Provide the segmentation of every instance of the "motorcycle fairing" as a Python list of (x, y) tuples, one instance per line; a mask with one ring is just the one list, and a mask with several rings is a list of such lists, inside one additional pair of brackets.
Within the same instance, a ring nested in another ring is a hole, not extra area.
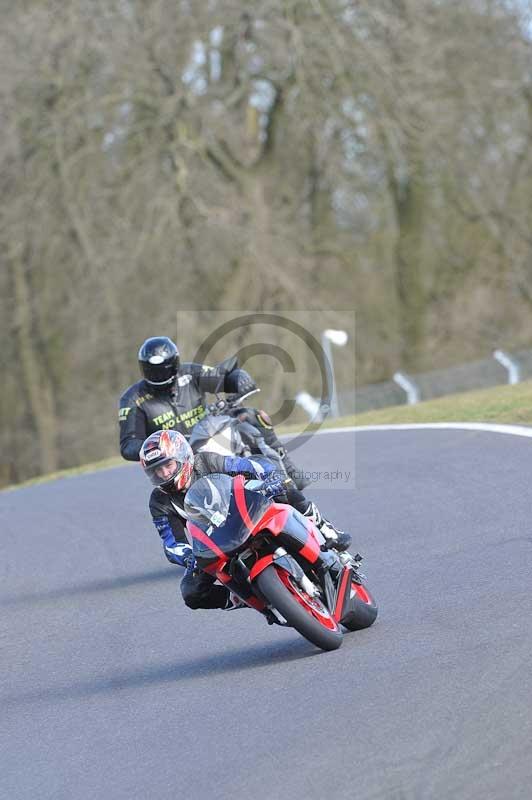
[(284, 504), (270, 503), (258, 519), (253, 520), (248, 512), (247, 503), (248, 499), (256, 493), (245, 490), (244, 480), (242, 476), (235, 476), (233, 483), (233, 489), (238, 510), (242, 518), (253, 536), (266, 529), (275, 536), (279, 536), (281, 541), (285, 540), (290, 546), (295, 548), (302, 557), (314, 565), (320, 557), (321, 550), (319, 541), (316, 535), (317, 531), (313, 522), (295, 509)]
[(313, 522), (291, 507), (285, 506), (279, 506), (287, 511), (284, 518), (269, 518), (268, 511), (256, 526), (257, 530), (266, 528), (278, 537), (280, 544), (297, 553), (309, 563), (314, 564), (320, 560), (321, 554), (320, 544), (316, 536)]
[[(311, 564), (315, 564), (323, 558), (313, 522), (288, 505), (273, 502), (258, 492), (245, 487), (243, 476), (237, 476), (231, 480), (228, 476), (220, 474), (203, 478), (194, 485), (197, 495), (194, 507), (195, 517), (187, 522), (194, 555), (200, 568), (218, 579), (245, 602), (258, 610), (264, 610), (264, 602), (254, 596), (245, 584), (235, 580), (226, 570), (233, 556), (250, 540), (265, 531), (277, 539), (280, 546), (285, 546), (292, 552)], [(274, 563), (298, 580), (303, 576), (303, 570), (296, 560), (290, 556), (269, 553), (258, 557), (248, 576), (251, 583), (267, 566)], [(223, 523), (218, 526), (213, 523), (213, 481), (218, 492), (218, 508), (223, 509)], [(206, 481), (207, 494), (210, 499), (206, 505), (200, 481)]]
[(335, 601), (334, 606), (333, 616), (336, 621), (340, 623), (343, 617), (348, 613), (350, 605), (350, 597), (351, 585), (353, 577), (353, 571), (351, 567), (345, 566), (338, 581)]
[(189, 442), (194, 452), (206, 451), (219, 453), (223, 455), (230, 455), (241, 452), (243, 448), (242, 438), (238, 429), (238, 421), (228, 415), (216, 416), (209, 415), (195, 425), (190, 436)]
[(233, 480), (226, 474), (213, 474), (197, 480), (187, 493), (185, 503), (189, 517), (187, 525), (192, 541), (193, 552), (200, 568), (213, 572), (208, 566), (217, 568), (216, 562), (221, 559), (222, 563), (239, 550), (249, 538), (254, 527), (271, 505), (271, 501), (259, 492), (244, 489), (244, 477), (238, 476)]
[(281, 555), (274, 553), (265, 556), (259, 559), (250, 571), (249, 580), (252, 581), (273, 562), (277, 566), (282, 568), (297, 580), (299, 580), (303, 577), (304, 573), (301, 567), (289, 554), (285, 553)]
[[(210, 574), (214, 574), (223, 567), (227, 560), (227, 556), (205, 532), (197, 525), (188, 520), (187, 523), (187, 528), (190, 535), (194, 555), (199, 565), (202, 569)], [(204, 545), (200, 553), (198, 543)]]

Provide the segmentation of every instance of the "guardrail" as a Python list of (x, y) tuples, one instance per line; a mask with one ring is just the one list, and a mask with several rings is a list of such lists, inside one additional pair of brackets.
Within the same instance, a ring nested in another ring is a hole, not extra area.
[(460, 392), (470, 391), (509, 383), (513, 384), (532, 378), (532, 350), (525, 350), (512, 353), (495, 349), (492, 358), (475, 361), (449, 368), (413, 374), (401, 372), (395, 373), (394, 380), (357, 387), (355, 391), (338, 389), (337, 394), (339, 413), (345, 415), (391, 406), (417, 402)]

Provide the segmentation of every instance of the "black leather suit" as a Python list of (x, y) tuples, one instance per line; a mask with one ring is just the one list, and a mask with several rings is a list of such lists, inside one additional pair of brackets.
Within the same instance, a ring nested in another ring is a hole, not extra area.
[[(195, 363), (182, 363), (173, 386), (155, 390), (145, 380), (141, 380), (128, 388), (120, 399), (119, 415), (120, 453), (127, 460), (138, 461), (140, 449), (145, 439), (154, 431), (171, 428), (178, 431), (188, 438), (194, 425), (207, 414), (205, 394), (220, 391), (242, 395), (256, 387), (247, 372), (238, 368), (226, 373), (223, 367), (209, 367)], [(265, 442), (277, 451), (282, 450), (282, 446), (266, 413), (252, 408), (241, 409), (248, 421), (260, 430)]]

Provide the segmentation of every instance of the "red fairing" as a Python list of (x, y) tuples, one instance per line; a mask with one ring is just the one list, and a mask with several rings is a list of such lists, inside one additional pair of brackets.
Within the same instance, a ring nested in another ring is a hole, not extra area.
[(375, 604), (375, 602), (368, 590), (362, 585), (354, 581), (353, 580), (351, 588), (352, 596), (356, 594), (361, 601), (369, 605)]
[(250, 531), (253, 527), (253, 523), (249, 515), (245, 499), (244, 486), (244, 479), (242, 475), (237, 475), (233, 481), (233, 487), (237, 508), (246, 526)]
[(273, 503), (269, 506), (264, 515), (254, 524), (249, 515), (245, 497), (244, 484), (244, 477), (238, 474), (233, 481), (233, 487), (237, 508), (246, 526), (252, 534), (254, 534), (266, 528), (275, 535), (281, 533), (288, 517), (291, 513), (291, 508), (283, 504)]
[[(287, 522), (294, 512), (292, 508), (284, 504), (272, 503), (261, 518), (254, 526), (250, 532), (254, 535), (267, 528), (273, 535), (278, 535), (287, 529)], [(320, 545), (315, 532), (315, 526), (311, 520), (304, 518), (306, 525), (306, 540), (298, 552), (304, 558), (313, 565), (318, 559), (320, 554)]]
[[(266, 606), (265, 602), (261, 599), (250, 594), (250, 596), (240, 598), (249, 606), (261, 612)], [(231, 589), (232, 578), (222, 568), (218, 568), (215, 574), (222, 584), (224, 584)], [(238, 587), (235, 588), (238, 595)], [(218, 566), (221, 562), (217, 562)]]
[(255, 563), (250, 572), (249, 579), (252, 582), (256, 577), (261, 572), (274, 561), (274, 556), (271, 554), (269, 554), (261, 558)]
[(343, 615), (343, 609), (348, 586), (351, 584), (351, 568), (346, 567), (342, 575), (339, 588), (336, 605), (334, 611), (333, 617), (338, 622), (340, 621)]
[(260, 611), (264, 610), (266, 607), (266, 603), (262, 600), (257, 597), (251, 595), (247, 598), (243, 598), (243, 602), (245, 602), (248, 606)]
[(318, 539), (316, 538), (314, 524), (310, 519), (307, 519), (307, 531), (308, 535), (306, 544), (300, 551), (300, 555), (311, 563), (315, 563), (320, 554), (320, 545)]
[(292, 512), (291, 508), (283, 504), (272, 503), (258, 522), (251, 529), (252, 534), (255, 534), (266, 528), (275, 535), (281, 534), (286, 524), (288, 518)]

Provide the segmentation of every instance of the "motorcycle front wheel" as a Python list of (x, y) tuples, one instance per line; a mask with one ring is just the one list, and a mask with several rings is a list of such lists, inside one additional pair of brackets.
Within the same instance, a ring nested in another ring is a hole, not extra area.
[(371, 626), (377, 617), (378, 613), (378, 608), (376, 603), (370, 592), (364, 585), (353, 580), (351, 585), (350, 596), (350, 607), (348, 612), (341, 620), (341, 624), (350, 631), (361, 630)]
[(317, 598), (312, 597), (304, 591), (290, 574), (285, 570), (274, 565), (270, 565), (256, 577), (256, 583), (261, 593), (269, 604), (279, 611), (289, 625), (299, 632), (302, 636), (321, 649), (328, 651), (338, 649), (342, 643), (343, 635), (340, 627), (324, 604)]

